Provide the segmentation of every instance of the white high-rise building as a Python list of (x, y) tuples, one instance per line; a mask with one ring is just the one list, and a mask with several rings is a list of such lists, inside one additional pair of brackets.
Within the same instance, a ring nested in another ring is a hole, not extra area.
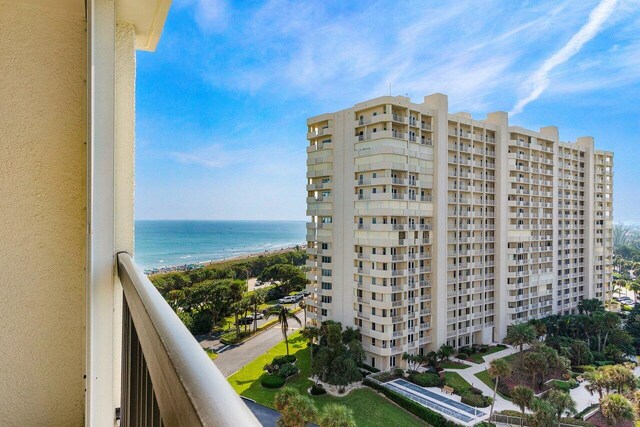
[(401, 354), (431, 351), (446, 343), (457, 347), (502, 340), (508, 325), (554, 313), (573, 313), (582, 298), (605, 298), (612, 281), (612, 219), (613, 153), (594, 149), (593, 137), (578, 138), (576, 143), (560, 142), (555, 126), (534, 131), (509, 125), (507, 112), (490, 113), (485, 120), (476, 120), (466, 113), (449, 114), (447, 96), (434, 93), (417, 105), (405, 97), (379, 97), (345, 110), (308, 118), (307, 177), (309, 280), (308, 316), (316, 321), (333, 320), (361, 329), (368, 364), (383, 369), (402, 365)]

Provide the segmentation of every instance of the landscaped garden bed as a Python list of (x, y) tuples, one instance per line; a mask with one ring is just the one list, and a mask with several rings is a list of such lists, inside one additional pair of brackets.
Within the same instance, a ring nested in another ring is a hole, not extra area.
[[(297, 358), (295, 364), (300, 370), (300, 374), (290, 377), (286, 382), (286, 386), (295, 388), (302, 394), (310, 397), (320, 412), (328, 405), (335, 404), (343, 405), (353, 410), (354, 418), (358, 426), (389, 427), (389, 420), (393, 420), (394, 424), (412, 427), (425, 426), (424, 422), (371, 389), (367, 387), (355, 390), (342, 397), (335, 397), (328, 394), (316, 395), (308, 394), (314, 383), (311, 379), (311, 358), (307, 340), (297, 332), (289, 337), (290, 353)], [(263, 387), (260, 383), (260, 378), (264, 373), (264, 366), (272, 361), (274, 357), (286, 354), (285, 343), (283, 341), (232, 375), (228, 380), (236, 392), (263, 405), (274, 408), (274, 398), (280, 389), (271, 389)]]
[(463, 360), (468, 360), (472, 362), (477, 364), (484, 363), (483, 357), (503, 350), (507, 348), (505, 345), (500, 344), (495, 346), (479, 345), (474, 345), (470, 347), (463, 347), (459, 349), (457, 354), (457, 358)]

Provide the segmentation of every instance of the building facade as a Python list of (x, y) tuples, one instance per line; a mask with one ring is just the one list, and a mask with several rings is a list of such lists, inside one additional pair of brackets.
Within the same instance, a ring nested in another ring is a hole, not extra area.
[(380, 97), (344, 110), (308, 119), (307, 214), (311, 219), (307, 226), (309, 281), (308, 317), (315, 321), (334, 320), (361, 329), (368, 364), (383, 369), (402, 365), (402, 353), (426, 353), (446, 343), (458, 347), (503, 340), (508, 325), (553, 314), (574, 312), (582, 298), (606, 298), (612, 282), (612, 223), (613, 153), (595, 150), (593, 137), (578, 138), (576, 143), (559, 142), (557, 127), (547, 127), (534, 131), (510, 125), (507, 112), (490, 113), (485, 120), (476, 120), (466, 113), (448, 114), (448, 97), (435, 93), (417, 104), (404, 97)]

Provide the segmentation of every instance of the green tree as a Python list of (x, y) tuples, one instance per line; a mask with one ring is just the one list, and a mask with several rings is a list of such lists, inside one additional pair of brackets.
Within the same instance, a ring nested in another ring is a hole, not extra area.
[(283, 307), (273, 309), (266, 314), (266, 319), (273, 316), (277, 316), (277, 320), (281, 327), (282, 333), (285, 339), (287, 357), (289, 355), (288, 336), (289, 322), (288, 324), (289, 319), (293, 319), (299, 324), (301, 325), (301, 321), (297, 317), (297, 316), (286, 307), (282, 306)]
[(523, 347), (525, 344), (529, 344), (533, 343), (536, 339), (536, 331), (534, 327), (528, 323), (520, 323), (510, 326), (507, 330), (507, 334), (504, 340), (505, 343), (516, 346), (519, 346), (521, 352), (523, 351)]
[(531, 404), (531, 408), (535, 414), (531, 417), (530, 422), (531, 427), (548, 427), (553, 426), (557, 422), (556, 413), (556, 408), (549, 402), (545, 400), (537, 398), (534, 398)]
[(620, 365), (613, 365), (609, 366), (605, 366), (597, 369), (603, 374), (609, 389), (616, 390), (620, 394), (628, 390), (634, 391), (637, 385), (636, 378), (632, 370), (626, 366)]
[(581, 340), (576, 340), (571, 343), (570, 352), (572, 364), (576, 366), (585, 365), (590, 365), (593, 361), (593, 355), (588, 346), (587, 343)]
[(640, 293), (640, 279), (637, 279), (629, 283), (629, 288), (634, 294), (634, 299), (637, 304), (638, 298), (638, 293)]
[(514, 404), (518, 405), (524, 417), (525, 415), (525, 410), (531, 407), (531, 404), (534, 397), (534, 394), (533, 390), (526, 386), (518, 385), (513, 388), (510, 392), (510, 396)]
[(582, 314), (590, 315), (598, 311), (604, 312), (605, 310), (604, 306), (601, 300), (595, 298), (593, 299), (584, 299), (579, 302), (578, 307), (579, 313)]
[(318, 377), (323, 381), (335, 385), (346, 385), (353, 382), (361, 380), (362, 376), (358, 366), (364, 359), (364, 353), (360, 339), (359, 331), (352, 328), (347, 328), (343, 334), (341, 323), (330, 321), (322, 322), (321, 329), (321, 336), (319, 342), (319, 348), (312, 364), (312, 372), (314, 376)]
[(600, 409), (602, 414), (607, 420), (610, 425), (615, 425), (624, 420), (635, 421), (635, 411), (631, 402), (621, 394), (611, 394), (600, 399)]
[(282, 290), (283, 294), (287, 295), (294, 290), (301, 290), (309, 283), (304, 272), (297, 266), (290, 264), (275, 264), (263, 270), (258, 279), (264, 282), (278, 282), (278, 287)]
[(303, 328), (300, 332), (303, 337), (308, 340), (309, 344), (310, 356), (310, 365), (313, 366), (313, 359), (315, 350), (314, 346), (316, 341), (320, 335), (320, 329), (314, 326), (310, 326)]
[(246, 283), (240, 280), (232, 280), (229, 285), (229, 291), (228, 296), (230, 304), (231, 303), (235, 318), (236, 336), (240, 336), (240, 326), (238, 320), (239, 314), (242, 309), (241, 302), (246, 291), (247, 287)]
[(253, 307), (253, 321), (254, 331), (257, 331), (258, 311), (258, 307), (265, 302), (266, 298), (266, 291), (262, 289), (257, 289), (250, 293), (248, 297), (250, 305)]
[(304, 317), (303, 329), (306, 328), (307, 323), (307, 319), (306, 302), (303, 300), (301, 300), (298, 305), (301, 309), (303, 311)]
[(559, 390), (553, 389), (546, 393), (545, 399), (549, 402), (555, 407), (557, 418), (560, 419), (564, 413), (574, 414), (577, 412), (576, 407), (576, 403), (571, 397), (569, 393)]
[(307, 396), (303, 396), (295, 389), (291, 387), (285, 387), (274, 396), (274, 407), (282, 414), (277, 424), (281, 427), (305, 427), (307, 422), (315, 419), (317, 415), (317, 411), (311, 399)]
[(584, 388), (592, 394), (597, 393), (600, 399), (602, 399), (604, 395), (605, 391), (608, 391), (609, 385), (608, 381), (601, 371), (593, 371), (591, 372), (587, 372), (583, 375), (587, 381), (587, 383)]
[(490, 362), (488, 373), (495, 383), (493, 393), (493, 398), (491, 404), (490, 415), (489, 419), (491, 419), (493, 415), (494, 405), (497, 392), (498, 384), (501, 378), (508, 377), (511, 373), (511, 368), (509, 364), (506, 360), (502, 359), (495, 359)]
[(537, 385), (539, 384), (538, 377), (548, 370), (548, 364), (547, 360), (544, 355), (538, 352), (529, 352), (522, 358), (522, 363), (525, 369), (530, 373), (532, 380), (532, 387), (535, 391)]
[(450, 357), (454, 354), (455, 350), (454, 347), (446, 344), (444, 344), (439, 348), (438, 352), (438, 356), (441, 362), (443, 362), (448, 361)]
[(324, 408), (319, 418), (319, 427), (356, 427), (356, 423), (353, 414), (352, 410), (343, 405), (335, 404), (327, 404)]

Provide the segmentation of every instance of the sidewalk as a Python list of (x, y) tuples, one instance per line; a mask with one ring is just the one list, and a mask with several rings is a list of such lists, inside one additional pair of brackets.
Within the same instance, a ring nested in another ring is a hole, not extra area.
[[(475, 374), (488, 369), (490, 362), (496, 359), (502, 358), (518, 352), (517, 348), (510, 347), (504, 350), (484, 356), (483, 358), (485, 362), (481, 364), (475, 364), (467, 360), (452, 358), (452, 360), (471, 365), (471, 367), (464, 369), (445, 369), (446, 372), (456, 372), (464, 379), (474, 387), (482, 391), (484, 395), (491, 397), (493, 396), (493, 389), (488, 386), (475, 376)], [(511, 410), (519, 411), (520, 410), (518, 406), (496, 394), (496, 398), (495, 402), (494, 411)]]

